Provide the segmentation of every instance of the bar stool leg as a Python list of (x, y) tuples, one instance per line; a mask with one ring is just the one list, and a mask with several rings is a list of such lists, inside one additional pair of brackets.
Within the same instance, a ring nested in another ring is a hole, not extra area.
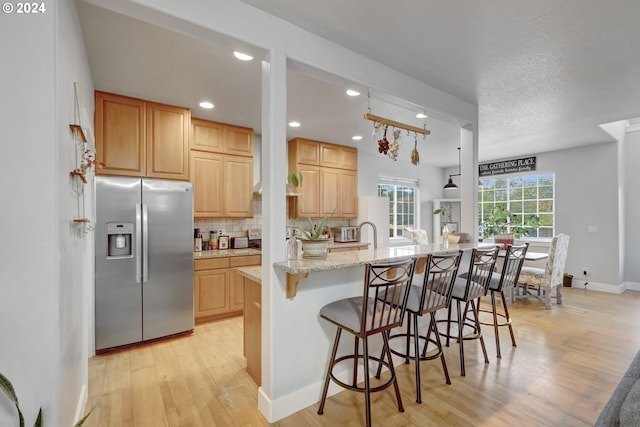
[(482, 336), (481, 326), (479, 320), (479, 302), (480, 298), (478, 298), (478, 304), (476, 304), (474, 300), (470, 301), (472, 312), (474, 313), (476, 332), (479, 336), (479, 339), (481, 343), (481, 347), (483, 352), (485, 363), (489, 363), (489, 361), (483, 335)]
[[(437, 329), (437, 322), (435, 316), (435, 312), (430, 312), (431, 317), (430, 326), (429, 326), (431, 333), (435, 335), (437, 347), (440, 354), (440, 357), (442, 364), (447, 384), (451, 384), (450, 378), (447, 367), (444, 353), (441, 342), (439, 333)], [(426, 344), (425, 349), (426, 351)]]
[[(418, 316), (415, 314), (413, 314), (414, 334), (414, 346), (416, 378), (416, 403), (422, 403), (421, 399), (420, 362), (419, 342), (418, 323)], [(428, 332), (426, 336), (427, 342), (429, 337), (430, 332)], [(407, 342), (407, 353), (405, 354), (409, 354), (408, 349), (409, 346)], [(431, 329), (431, 324), (428, 328)], [(409, 337), (407, 337), (408, 342)], [(425, 347), (426, 349), (426, 342)]]
[[(467, 304), (465, 305), (464, 318), (462, 315), (460, 308), (460, 301), (456, 299), (457, 318), (458, 326), (458, 335), (460, 358), (461, 376), (465, 376), (464, 344), (463, 333), (463, 322), (466, 318), (467, 308)], [(450, 322), (448, 322), (447, 327), (447, 342), (449, 339), (449, 326)], [(451, 303), (449, 309), (451, 311)]]
[(394, 366), (393, 365), (392, 356), (390, 351), (388, 335), (388, 330), (387, 333), (383, 333), (383, 349), (386, 355), (389, 362), (390, 372), (394, 379), (394, 386), (398, 408), (400, 412), (404, 412), (404, 409), (400, 393), (399, 385), (398, 384)]
[(498, 320), (496, 303), (495, 298), (495, 292), (491, 291), (491, 299), (492, 307), (493, 323), (496, 342), (497, 357), (501, 359), (501, 354), (499, 337), (498, 324)]
[(333, 368), (337, 352), (341, 334), (342, 330), (341, 328), (337, 328), (336, 336), (334, 340), (334, 345), (332, 351), (331, 356), (328, 367), (322, 393), (321, 402), (317, 413), (322, 416), (327, 395), (331, 372)]
[(446, 339), (445, 346), (448, 347), (449, 347), (450, 333), (451, 317), (452, 313), (452, 308), (451, 303), (448, 308), (447, 321), (446, 335)]
[(512, 326), (512, 323), (507, 306), (504, 292), (501, 292), (502, 303), (504, 307), (506, 322), (508, 326), (511, 338), (512, 344), (513, 347), (517, 346), (516, 343), (515, 337)]
[(354, 351), (353, 356), (354, 354), (353, 378), (352, 383), (353, 387), (356, 387), (357, 385), (358, 362), (359, 346), (359, 339), (356, 335), (354, 338)]
[(363, 341), (363, 353), (364, 361), (363, 359), (364, 370), (365, 392), (365, 398), (366, 420), (366, 426), (371, 427), (371, 414), (370, 391), (369, 364), (368, 351), (368, 340), (365, 334)]

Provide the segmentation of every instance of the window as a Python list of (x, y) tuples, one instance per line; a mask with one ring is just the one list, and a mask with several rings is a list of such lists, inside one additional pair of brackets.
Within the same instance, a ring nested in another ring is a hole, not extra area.
[(378, 196), (389, 198), (389, 238), (403, 238), (403, 231), (405, 227), (419, 228), (418, 201), (418, 184), (417, 180), (412, 180), (392, 178), (386, 178), (378, 177)]
[(546, 174), (514, 176), (506, 178), (481, 178), (483, 186), (479, 189), (478, 200), (478, 213), (480, 225), (487, 219), (496, 208), (511, 212), (515, 216), (517, 225), (524, 226), (527, 219), (532, 216), (538, 216), (540, 220), (540, 225), (538, 229), (530, 229), (527, 237), (550, 238), (554, 236), (554, 198), (555, 194), (554, 179), (554, 174), (548, 173)]

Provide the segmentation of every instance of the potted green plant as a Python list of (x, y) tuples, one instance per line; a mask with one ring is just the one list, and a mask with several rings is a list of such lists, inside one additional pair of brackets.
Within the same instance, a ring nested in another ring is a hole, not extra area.
[(490, 217), (486, 221), (482, 223), (482, 230), (483, 238), (493, 237), (495, 242), (504, 245), (513, 244), (514, 240), (522, 237), (528, 234), (530, 230), (538, 227), (540, 221), (538, 216), (534, 215), (525, 216), (522, 226), (518, 222), (518, 216), (500, 207), (493, 209)]
[(307, 216), (308, 226), (300, 226), (294, 223), (294, 228), (300, 231), (301, 235), (303, 258), (326, 258), (329, 241), (328, 235), (324, 233), (328, 220), (334, 215), (337, 210), (337, 205), (332, 212), (326, 215), (319, 222), (314, 222), (308, 214)]
[[(17, 410), (18, 416), (18, 422), (20, 427), (25, 427), (25, 422), (23, 414), (19, 406), (18, 398), (15, 392), (14, 388), (12, 384), (7, 377), (0, 373), (0, 391), (2, 391), (9, 401), (14, 404)], [(43, 427), (43, 419), (42, 408), (40, 408), (38, 412), (37, 417), (34, 423), (34, 427)], [(85, 416), (74, 424), (74, 427), (81, 427), (89, 416), (93, 410), (92, 408)]]

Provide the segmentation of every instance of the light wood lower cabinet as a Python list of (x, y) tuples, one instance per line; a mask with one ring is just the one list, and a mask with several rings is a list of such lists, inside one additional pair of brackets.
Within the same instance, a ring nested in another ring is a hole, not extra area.
[(196, 324), (197, 323), (243, 314), (244, 304), (244, 283), (243, 278), (237, 271), (237, 267), (259, 265), (261, 264), (261, 255), (249, 255), (248, 256), (228, 257), (215, 258), (195, 260), (194, 265), (194, 310)]
[(245, 277), (244, 278), (244, 355), (247, 361), (246, 370), (250, 377), (260, 386), (261, 384), (261, 288), (261, 284)]

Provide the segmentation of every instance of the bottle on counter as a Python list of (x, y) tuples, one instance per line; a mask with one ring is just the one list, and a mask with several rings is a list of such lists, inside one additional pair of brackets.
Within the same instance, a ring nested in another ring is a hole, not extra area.
[(442, 229), (442, 242), (445, 247), (447, 247), (449, 242), (449, 230), (446, 224), (445, 223)]
[(194, 232), (194, 251), (198, 252), (202, 251), (202, 234), (201, 234), (199, 229), (195, 227)]
[(210, 250), (214, 250), (218, 249), (218, 235), (217, 231), (210, 231)]
[(287, 240), (287, 259), (291, 260), (295, 260), (300, 258), (301, 247), (301, 243), (296, 236), (294, 235)]

